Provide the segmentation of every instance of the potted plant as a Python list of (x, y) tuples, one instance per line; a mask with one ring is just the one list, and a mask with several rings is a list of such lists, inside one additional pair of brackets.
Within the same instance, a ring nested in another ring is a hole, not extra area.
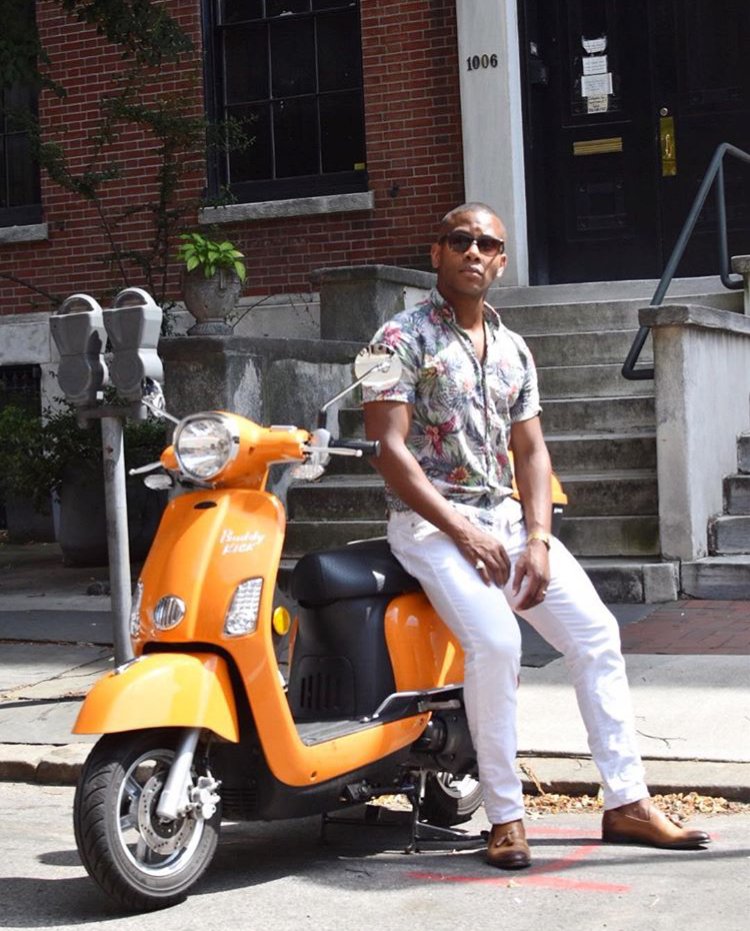
[[(31, 501), (35, 510), (44, 513), (53, 495), (59, 500), (59, 523), (57, 534), (65, 565), (107, 565), (106, 525), (100, 429), (96, 423), (86, 428), (79, 427), (74, 410), (66, 405), (54, 411), (45, 411), (44, 416), (14, 405), (9, 405), (0, 412), (0, 484), (5, 497)], [(141, 561), (147, 553), (165, 503), (165, 496), (146, 490), (138, 477), (127, 479), (129, 532), (131, 559)], [(157, 459), (165, 444), (164, 426), (151, 421), (128, 422), (125, 428), (124, 444), (126, 469), (140, 466)]]
[(229, 240), (215, 241), (197, 232), (180, 234), (182, 243), (178, 250), (178, 257), (183, 263), (182, 288), (185, 307), (198, 322), (187, 332), (191, 335), (220, 335), (231, 333), (231, 328), (225, 321), (237, 303), (246, 275), (243, 255)]

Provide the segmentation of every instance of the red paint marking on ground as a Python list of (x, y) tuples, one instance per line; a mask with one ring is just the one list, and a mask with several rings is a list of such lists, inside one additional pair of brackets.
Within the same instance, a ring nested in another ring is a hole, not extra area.
[(547, 864), (531, 868), (530, 873), (536, 875), (543, 873), (552, 872), (559, 870), (564, 869), (580, 860), (585, 858), (600, 846), (599, 844), (591, 844), (579, 847), (560, 859), (555, 860)]
[(510, 881), (517, 885), (530, 885), (561, 890), (571, 890), (620, 894), (629, 892), (631, 887), (625, 884), (607, 883), (568, 879), (560, 876), (550, 876), (545, 874), (568, 869), (574, 864), (588, 856), (601, 845), (592, 844), (579, 847), (566, 856), (548, 864), (532, 868), (527, 872), (501, 878), (495, 877), (455, 875), (414, 871), (408, 873), (408, 877), (416, 880), (453, 883), (471, 883), (507, 886)]
[(557, 876), (509, 875), (505, 878), (452, 875), (415, 871), (411, 871), (406, 875), (413, 880), (449, 883), (464, 883), (468, 884), (506, 886), (511, 882), (516, 886), (527, 885), (563, 890), (599, 892), (618, 894), (629, 892), (631, 888), (629, 885), (572, 880)]
[(539, 827), (527, 826), (526, 831), (527, 836), (531, 838), (561, 837), (568, 838), (581, 838), (582, 832), (580, 828), (576, 829), (572, 828), (563, 828), (543, 825)]

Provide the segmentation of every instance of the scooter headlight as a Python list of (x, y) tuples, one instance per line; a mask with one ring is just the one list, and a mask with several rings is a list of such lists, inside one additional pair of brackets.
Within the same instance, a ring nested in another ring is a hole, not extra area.
[(218, 413), (202, 413), (185, 418), (177, 427), (173, 444), (177, 460), (181, 470), (190, 477), (203, 481), (208, 481), (216, 477), (237, 454), (239, 447), (239, 434), (228, 416)]

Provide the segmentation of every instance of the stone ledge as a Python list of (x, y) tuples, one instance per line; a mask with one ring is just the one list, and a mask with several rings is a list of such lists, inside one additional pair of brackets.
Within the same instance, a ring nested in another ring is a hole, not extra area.
[(434, 287), (436, 280), (436, 275), (430, 272), (396, 266), (373, 264), (369, 265), (340, 266), (315, 269), (310, 274), (310, 280), (315, 284), (330, 284), (369, 281), (374, 280), (427, 289)]
[[(663, 794), (694, 791), (702, 795), (725, 798), (734, 801), (750, 801), (750, 764), (737, 762), (658, 760), (644, 759), (647, 783), (652, 794)], [(545, 792), (576, 795), (585, 794), (596, 795), (600, 785), (600, 779), (597, 769), (589, 757), (536, 757), (520, 752), (517, 762), (526, 793), (538, 794), (537, 781)]]
[(214, 207), (206, 207), (200, 210), (198, 220), (201, 225), (220, 224), (248, 221), (258, 221), (288, 217), (307, 216), (352, 212), (370, 211), (374, 209), (374, 192), (362, 192), (249, 203), (236, 204)]
[(42, 223), (19, 226), (0, 228), (0, 244), (12, 244), (26, 242), (44, 241), (48, 239), (48, 223)]
[(641, 325), (653, 328), (677, 326), (687, 326), (709, 330), (721, 330), (741, 336), (750, 336), (750, 319), (741, 314), (730, 311), (725, 311), (694, 304), (672, 304), (656, 307), (647, 307), (639, 310), (639, 321)]

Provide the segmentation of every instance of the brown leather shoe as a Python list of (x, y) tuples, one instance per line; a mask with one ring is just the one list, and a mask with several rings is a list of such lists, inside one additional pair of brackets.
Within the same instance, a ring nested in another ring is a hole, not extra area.
[(704, 831), (688, 830), (649, 803), (647, 813), (630, 805), (604, 812), (602, 824), (602, 838), (605, 843), (630, 844), (638, 844), (670, 849), (695, 849), (710, 843), (712, 839)]
[(486, 856), (488, 863), (498, 868), (511, 870), (524, 868), (530, 866), (531, 862), (530, 850), (526, 838), (523, 820), (517, 820), (506, 823), (493, 825), (489, 836)]

